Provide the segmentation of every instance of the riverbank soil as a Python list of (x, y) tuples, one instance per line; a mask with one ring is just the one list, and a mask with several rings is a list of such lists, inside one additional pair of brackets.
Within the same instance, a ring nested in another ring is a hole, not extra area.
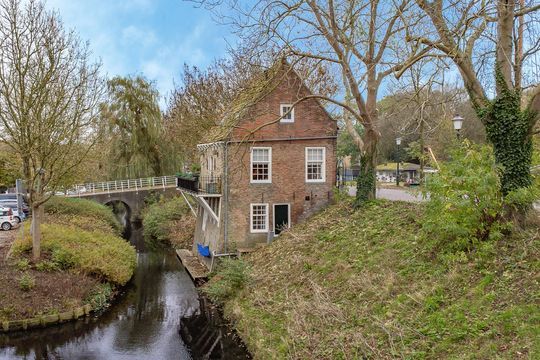
[[(67, 311), (84, 305), (83, 300), (89, 296), (100, 281), (89, 276), (68, 271), (37, 271), (27, 256), (19, 259), (6, 258), (17, 231), (14, 231), (0, 231), (0, 321), (25, 319), (43, 315), (54, 314)], [(25, 278), (28, 284), (25, 286)]]
[(53, 198), (46, 204), (44, 221), (41, 226), (41, 257), (35, 262), (32, 256), (32, 240), (29, 221), (25, 222), (16, 230), (2, 233), (3, 240), (0, 241), (0, 321), (13, 320), (23, 320), (44, 315), (54, 315), (64, 312), (71, 312), (84, 305), (90, 305), (93, 310), (104, 308), (117, 292), (117, 287), (125, 285), (131, 278), (136, 266), (136, 249), (119, 236), (121, 226), (109, 207), (87, 200), (66, 198)]
[(422, 234), (423, 204), (377, 201), (353, 212), (349, 202), (342, 202), (284, 233), (270, 245), (237, 261), (236, 265), (222, 268), (206, 287), (208, 295), (221, 299), (226, 316), (230, 318), (255, 358), (320, 359), (371, 358), (376, 359), (408, 358), (413, 359), (525, 359), (540, 358), (540, 234), (538, 224), (526, 229), (516, 230), (513, 235), (480, 244), (472, 252), (444, 253), (432, 247)]
[(193, 244), (193, 235), (195, 231), (195, 225), (196, 219), (184, 199), (178, 196), (171, 198), (162, 198), (146, 207), (143, 212), (143, 225), (145, 238), (151, 243), (160, 243), (170, 245), (176, 249), (191, 249)]

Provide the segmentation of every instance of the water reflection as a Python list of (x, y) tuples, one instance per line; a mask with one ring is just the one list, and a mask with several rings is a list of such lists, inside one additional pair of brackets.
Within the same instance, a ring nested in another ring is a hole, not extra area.
[(190, 353), (179, 335), (182, 318), (200, 315), (198, 295), (194, 286), (172, 251), (156, 249), (146, 252), (142, 235), (142, 228), (132, 228), (131, 241), (138, 247), (138, 267), (131, 285), (127, 288), (126, 293), (111, 309), (98, 318), (90, 318), (53, 327), (26, 332), (0, 335), (0, 359), (24, 358), (49, 359), (191, 359)]
[(127, 230), (127, 236), (137, 249), (137, 270), (131, 282), (117, 303), (99, 317), (92, 317), (56, 326), (19, 333), (0, 334), (0, 359), (163, 359), (246, 359), (250, 356), (234, 333), (229, 330), (215, 309), (204, 298), (200, 300), (192, 282), (172, 250), (158, 249), (146, 250), (141, 225), (133, 224)]

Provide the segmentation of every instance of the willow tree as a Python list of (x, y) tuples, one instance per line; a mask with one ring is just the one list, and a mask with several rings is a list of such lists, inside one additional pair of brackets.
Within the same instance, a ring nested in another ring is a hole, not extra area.
[(1, 0), (0, 5), (0, 140), (6, 143), (16, 152), (22, 163), (22, 171), (29, 194), (29, 200), (32, 210), (33, 258), (40, 258), (40, 221), (43, 205), (58, 188), (65, 185), (95, 143), (95, 131), (97, 120), (97, 106), (103, 95), (103, 84), (98, 72), (99, 66), (90, 62), (90, 54), (87, 44), (80, 41), (76, 34), (65, 30), (57, 14), (47, 11), (43, 3), (36, 0)]
[(440, 55), (445, 56), (452, 60), (460, 74), (472, 104), (486, 131), (487, 139), (493, 144), (496, 160), (502, 166), (501, 181), (502, 192), (506, 195), (513, 190), (530, 186), (532, 181), (530, 171), (532, 152), (532, 138), (540, 107), (540, 87), (537, 68), (540, 64), (534, 62), (540, 46), (540, 31), (539, 24), (540, 6), (537, 1), (513, 0), (461, 0), (448, 4), (442, 0), (416, 0), (417, 4), (427, 16), (428, 24), (416, 29), (410, 28), (406, 39), (412, 43), (427, 46)]
[(111, 174), (114, 178), (123, 177), (140, 177), (152, 175), (157, 176), (163, 175), (162, 151), (160, 142), (163, 130), (163, 124), (162, 113), (159, 107), (159, 94), (154, 85), (143, 77), (138, 76), (134, 77), (115, 77), (108, 81), (109, 100), (101, 106), (101, 115), (108, 128), (105, 132), (109, 140), (110, 152), (109, 159), (105, 159), (109, 165)]

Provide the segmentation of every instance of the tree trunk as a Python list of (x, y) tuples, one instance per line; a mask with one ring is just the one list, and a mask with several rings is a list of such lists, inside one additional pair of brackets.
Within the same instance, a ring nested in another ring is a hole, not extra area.
[(367, 201), (375, 199), (376, 195), (376, 171), (377, 149), (378, 135), (374, 129), (366, 129), (366, 133), (364, 139), (364, 148), (361, 153), (360, 162), (360, 172), (357, 181), (357, 189), (355, 207), (360, 207)]
[(515, 0), (499, 0), (497, 3), (497, 12), (498, 16), (497, 27), (496, 69), (497, 76), (496, 85), (497, 95), (501, 96), (505, 90), (513, 88), (512, 73), (513, 36)]
[(41, 248), (40, 250), (41, 234), (41, 225), (43, 205), (37, 206), (32, 206), (32, 251), (34, 260), (38, 260), (40, 258)]
[(420, 124), (419, 131), (420, 161), (420, 169), (419, 180), (420, 184), (423, 184), (424, 180), (425, 157), (425, 148), (424, 150), (425, 145), (424, 136), (425, 136), (424, 131), (424, 104), (422, 104), (420, 110)]
[(533, 148), (531, 130), (531, 117), (536, 115), (528, 111), (522, 111), (521, 108), (519, 91), (507, 90), (502, 95), (498, 96), (490, 107), (479, 111), (479, 116), (483, 117), (486, 128), (487, 138), (492, 143), (497, 163), (501, 165), (501, 189), (504, 196), (510, 192), (519, 188), (528, 187), (532, 184), (532, 180), (530, 170), (532, 158), (532, 152)]

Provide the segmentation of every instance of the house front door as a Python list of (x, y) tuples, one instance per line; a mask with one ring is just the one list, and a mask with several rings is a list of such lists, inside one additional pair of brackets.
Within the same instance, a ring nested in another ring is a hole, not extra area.
[(283, 229), (289, 228), (290, 224), (290, 209), (289, 204), (274, 204), (274, 231), (275, 235), (279, 235)]

